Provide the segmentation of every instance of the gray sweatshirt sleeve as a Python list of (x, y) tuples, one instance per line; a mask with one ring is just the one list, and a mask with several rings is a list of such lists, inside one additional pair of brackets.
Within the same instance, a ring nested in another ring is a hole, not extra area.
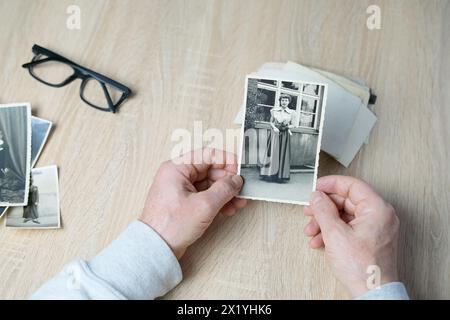
[(399, 282), (390, 282), (392, 283), (387, 283), (371, 290), (356, 298), (355, 300), (410, 300), (408, 295), (405, 287), (403, 283)]
[(90, 261), (75, 261), (67, 265), (57, 276), (46, 283), (32, 295), (31, 299), (153, 299), (165, 294), (176, 286), (182, 280), (182, 274), (180, 266), (171, 249), (157, 233), (143, 222), (137, 221), (131, 223), (121, 235)]
[[(46, 283), (32, 295), (31, 299), (153, 299), (165, 294), (176, 286), (182, 279), (182, 273), (178, 261), (169, 247), (153, 229), (139, 221), (135, 221), (113, 242), (90, 261), (75, 261), (66, 265), (58, 275)], [(399, 282), (385, 284), (377, 288), (371, 290), (355, 299), (360, 300), (391, 299), (405, 300), (410, 299), (403, 284)]]

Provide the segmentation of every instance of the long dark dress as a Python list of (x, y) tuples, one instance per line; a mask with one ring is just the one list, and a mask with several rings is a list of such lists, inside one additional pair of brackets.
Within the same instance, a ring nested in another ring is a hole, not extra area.
[(280, 182), (290, 180), (290, 134), (288, 128), (292, 121), (291, 110), (284, 110), (280, 108), (275, 108), (272, 112), (272, 117), (271, 121), (280, 132), (276, 133), (273, 129), (268, 133), (267, 147), (260, 171), (260, 177), (266, 180)]
[(39, 218), (38, 208), (37, 207), (39, 200), (39, 195), (38, 188), (35, 186), (31, 186), (30, 188), (28, 204), (23, 210), (23, 218), (29, 220), (34, 220)]

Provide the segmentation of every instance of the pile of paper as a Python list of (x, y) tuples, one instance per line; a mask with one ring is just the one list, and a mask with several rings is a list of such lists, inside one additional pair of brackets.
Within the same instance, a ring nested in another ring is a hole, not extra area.
[(52, 127), (52, 122), (32, 116), (30, 103), (16, 103), (12, 104), (0, 105), (0, 218), (7, 212), (5, 223), (7, 227), (27, 229), (60, 228), (59, 194), (57, 167), (53, 165), (39, 168), (34, 167), (44, 147)]
[[(321, 149), (333, 157), (347, 168), (363, 145), (368, 140), (371, 130), (376, 122), (377, 118), (369, 108), (369, 104), (375, 103), (376, 97), (372, 95), (369, 87), (361, 80), (352, 79), (314, 68), (307, 67), (293, 62), (285, 63), (266, 63), (256, 72), (250, 75), (261, 78), (285, 78), (296, 79), (311, 82), (326, 84), (328, 85), (328, 95), (326, 105), (327, 110), (325, 116)], [(242, 124), (245, 112), (245, 101), (234, 121), (237, 124)]]

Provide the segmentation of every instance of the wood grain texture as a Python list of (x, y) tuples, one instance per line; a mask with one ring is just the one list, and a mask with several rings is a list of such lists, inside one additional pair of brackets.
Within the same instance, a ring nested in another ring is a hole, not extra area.
[[(72, 259), (89, 259), (114, 238), (140, 212), (153, 176), (160, 162), (170, 157), (172, 131), (177, 128), (192, 129), (194, 120), (202, 120), (204, 128), (233, 129), (232, 121), (242, 101), (245, 76), (266, 62), (290, 60), (367, 80), (378, 96), (375, 112), (379, 118), (370, 140), (347, 170), (326, 155), (321, 154), (320, 175), (335, 173), (357, 176), (373, 184), (377, 191), (395, 206), (402, 222), (400, 246), (400, 274), (413, 298), (450, 298), (449, 138), (450, 108), (450, 1), (362, 1), (358, 0), (284, 1), (255, 0), (199, 1), (76, 1), (14, 1), (0, 0), (0, 89), (0, 102), (31, 101), (34, 115), (54, 121), (55, 128), (37, 166), (57, 164), (60, 170), (62, 229), (57, 231), (19, 231), (0, 228), (0, 298), (25, 298)], [(347, 298), (345, 291), (329, 272), (322, 252), (310, 250), (302, 231), (307, 221), (300, 206), (253, 202), (234, 218), (219, 217), (201, 240), (193, 246), (182, 260), (184, 281), (166, 297), (173, 299), (221, 298), (290, 299)], [(35, 42), (129, 85), (137, 94), (115, 115), (98, 112), (80, 102), (77, 83), (61, 89), (48, 88), (34, 80), (20, 65), (31, 58), (31, 47)], [(381, 30), (369, 31), (366, 26), (368, 4), (379, 4), (382, 15)], [(66, 9), (72, 3), (81, 7), (81, 30), (68, 30)]]

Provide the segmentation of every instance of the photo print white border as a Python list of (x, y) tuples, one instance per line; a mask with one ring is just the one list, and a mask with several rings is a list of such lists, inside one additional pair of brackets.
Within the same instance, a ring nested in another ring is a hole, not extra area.
[(32, 133), (31, 120), (31, 107), (30, 103), (26, 102), (22, 102), (20, 103), (0, 104), (0, 109), (12, 108), (25, 107), (27, 111), (27, 151), (26, 158), (27, 156), (26, 163), (26, 175), (24, 201), (23, 203), (16, 203), (0, 202), (0, 207), (10, 207), (25, 206), (28, 202), (29, 185), (30, 181), (31, 167), (31, 137)]
[[(320, 155), (324, 121), (326, 112), (326, 108), (328, 91), (328, 85), (324, 83), (319, 83), (302, 80), (298, 78), (281, 77), (267, 77), (261, 76), (257, 75), (247, 75), (245, 79), (245, 95), (244, 99), (245, 103), (245, 108), (241, 128), (240, 141), (238, 153), (238, 170), (237, 174), (241, 174), (242, 155), (244, 143), (244, 137), (245, 121), (247, 113), (248, 80), (251, 79), (261, 80), (259, 79), (289, 82), (294, 82), (313, 85), (322, 86), (324, 91), (323, 96), (318, 136), (318, 140), (316, 148), (316, 153), (312, 188), (311, 193), (316, 190), (317, 179), (319, 166), (319, 159)], [(309, 202), (305, 201), (301, 201), (280, 199), (263, 197), (239, 195), (236, 197), (246, 199), (282, 203), (301, 205), (309, 205)], [(281, 184), (279, 188), (283, 188)]]
[[(57, 219), (58, 223), (57, 226), (45, 227), (40, 227), (39, 225), (35, 226), (8, 226), (7, 222), (8, 220), (8, 215), (11, 211), (6, 215), (5, 220), (5, 227), (9, 228), (10, 229), (29, 230), (46, 229), (60, 229), (61, 227), (61, 217), (60, 202), (59, 179), (58, 167), (55, 165), (52, 165), (48, 166), (36, 168), (35, 168), (31, 171), (45, 171), (49, 172), (50, 169), (54, 172), (54, 176), (55, 180), (54, 183), (56, 187), (56, 193)], [(14, 211), (14, 208), (10, 209)]]

